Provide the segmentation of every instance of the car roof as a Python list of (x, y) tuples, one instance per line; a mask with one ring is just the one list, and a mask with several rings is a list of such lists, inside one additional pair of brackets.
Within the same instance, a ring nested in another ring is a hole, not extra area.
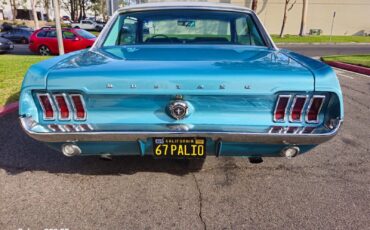
[(222, 10), (243, 11), (252, 11), (248, 8), (239, 6), (225, 3), (221, 3), (201, 2), (156, 2), (154, 3), (148, 3), (140, 4), (129, 6), (124, 7), (119, 9), (118, 12), (133, 11), (147, 10), (156, 9), (164, 9), (168, 8), (173, 9), (177, 9), (175, 8), (182, 9), (186, 8), (195, 9), (203, 9)]
[[(38, 32), (43, 31), (52, 31), (56, 29), (56, 27), (45, 26), (45, 27), (40, 28), (38, 31)], [(70, 28), (64, 27), (63, 26), (62, 31), (71, 31), (78, 30), (78, 28)]]

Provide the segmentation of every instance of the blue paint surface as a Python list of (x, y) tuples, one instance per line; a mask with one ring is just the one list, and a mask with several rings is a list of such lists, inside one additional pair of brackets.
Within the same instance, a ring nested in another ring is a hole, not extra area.
[[(320, 123), (316, 125), (321, 128), (325, 122), (332, 118), (344, 119), (342, 95), (339, 83), (333, 70), (325, 64), (286, 50), (275, 50), (264, 47), (233, 45), (133, 45), (117, 47), (107, 47), (91, 51), (81, 51), (43, 61), (31, 67), (26, 75), (22, 86), (19, 115), (30, 116), (40, 125), (57, 124), (91, 124), (95, 131), (141, 130), (171, 130), (171, 125), (182, 124), (187, 125), (190, 130), (212, 130), (216, 131), (233, 130), (266, 131), (272, 126), (277, 124), (273, 122), (272, 115), (278, 94), (305, 95), (311, 96), (315, 94), (325, 95), (327, 99), (320, 115)], [(41, 109), (35, 98), (36, 92), (61, 93), (81, 93), (84, 97), (88, 116), (86, 121), (46, 121), (42, 119)], [(223, 156), (277, 156), (284, 145), (270, 145), (231, 143), (223, 143)], [(137, 142), (127, 142), (106, 143), (86, 142), (80, 144), (84, 154), (98, 154), (109, 152), (113, 154), (140, 155), (140, 149)], [(166, 111), (166, 106), (178, 94), (190, 104), (190, 115), (182, 120), (173, 120)], [(146, 144), (141, 143), (146, 155), (151, 153), (151, 142), (146, 140)], [(291, 124), (287, 121), (281, 126), (311, 126), (303, 122)], [(209, 141), (209, 154), (215, 154), (215, 142)], [(300, 146), (304, 152), (315, 146)], [(37, 132), (52, 132), (46, 129), (38, 129)], [(62, 143), (57, 143), (52, 146), (59, 148)]]

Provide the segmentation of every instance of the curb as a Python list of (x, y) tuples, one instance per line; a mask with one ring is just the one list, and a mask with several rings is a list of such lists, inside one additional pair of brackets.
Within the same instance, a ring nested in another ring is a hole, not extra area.
[(17, 111), (19, 107), (19, 103), (18, 102), (14, 102), (12, 103), (11, 103), (2, 107), (0, 107), (0, 117), (2, 117), (10, 113)]
[(326, 63), (331, 66), (342, 69), (358, 73), (368, 75), (370, 76), (370, 68), (345, 63), (333, 61), (323, 61)]

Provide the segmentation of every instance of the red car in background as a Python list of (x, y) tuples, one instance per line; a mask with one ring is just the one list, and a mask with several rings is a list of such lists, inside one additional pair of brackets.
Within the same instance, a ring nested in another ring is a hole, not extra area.
[[(59, 53), (58, 49), (58, 45), (55, 28), (44, 28), (37, 30), (31, 35), (30, 40), (29, 49), (33, 52), (38, 53), (41, 55), (46, 55), (57, 54)], [(95, 41), (96, 36), (82, 29), (71, 28), (71, 29), (67, 28), (63, 28), (62, 31), (63, 37), (63, 41), (65, 53), (88, 48), (92, 46)]]

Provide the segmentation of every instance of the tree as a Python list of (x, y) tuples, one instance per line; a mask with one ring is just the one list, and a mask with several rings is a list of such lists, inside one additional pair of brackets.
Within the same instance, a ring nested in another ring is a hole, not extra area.
[(36, 0), (31, 0), (32, 11), (34, 23), (35, 30), (39, 29), (39, 25), (36, 9)]
[(252, 9), (254, 12), (258, 12), (257, 11), (258, 0), (253, 0), (252, 3)]
[(50, 0), (44, 0), (42, 1), (45, 11), (46, 11), (45, 15), (46, 13), (46, 17), (49, 21), (50, 19), (49, 15), (50, 7)]
[(302, 12), (301, 25), (299, 34), (300, 36), (304, 36), (306, 34), (305, 29), (307, 16), (308, 0), (303, 0)]
[(285, 26), (287, 21), (288, 13), (294, 6), (296, 2), (296, 0), (292, 3), (291, 3), (290, 7), (289, 5), (291, 1), (292, 0), (285, 0), (284, 13), (282, 25), (280, 35), (281, 39), (284, 35)]
[(13, 18), (13, 22), (15, 22), (17, 14), (17, 1), (15, 0), (10, 0), (10, 5), (12, 10)]

